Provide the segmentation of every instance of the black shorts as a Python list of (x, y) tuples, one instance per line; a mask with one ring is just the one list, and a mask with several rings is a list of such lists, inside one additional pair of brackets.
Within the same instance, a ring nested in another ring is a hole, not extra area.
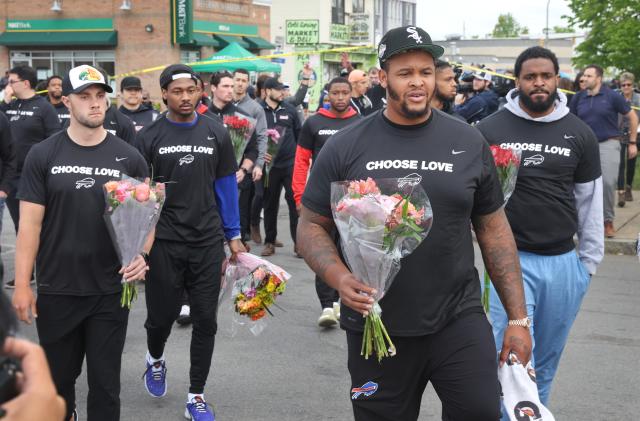
[(350, 395), (356, 421), (409, 421), (418, 419), (422, 396), (427, 384), (430, 380), (442, 403), (444, 421), (497, 421), (500, 417), (500, 397), (494, 341), (490, 325), (484, 313), (479, 309), (465, 312), (451, 322), (438, 333), (419, 337), (391, 337), (397, 349), (397, 356), (385, 358), (380, 364), (374, 354), (366, 361), (361, 354), (362, 333), (347, 331), (348, 365), (352, 383)]

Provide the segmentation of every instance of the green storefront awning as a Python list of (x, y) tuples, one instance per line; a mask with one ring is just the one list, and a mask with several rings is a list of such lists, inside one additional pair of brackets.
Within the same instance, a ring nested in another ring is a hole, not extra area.
[(29, 32), (11, 31), (0, 34), (0, 45), (11, 47), (30, 46), (40, 46), (44, 47), (49, 46), (117, 46), (117, 31), (112, 30), (110, 31), (73, 31)]
[(193, 40), (196, 46), (204, 46), (213, 47), (217, 49), (223, 48), (224, 44), (218, 39), (209, 34), (193, 32)]
[(251, 48), (251, 46), (241, 37), (229, 35), (218, 34), (214, 34), (214, 37), (218, 39), (223, 43), (225, 47), (230, 44), (234, 42), (238, 44), (244, 48)]
[(277, 47), (266, 40), (260, 37), (254, 37), (246, 36), (242, 38), (248, 43), (249, 43), (251, 49), (274, 49)]

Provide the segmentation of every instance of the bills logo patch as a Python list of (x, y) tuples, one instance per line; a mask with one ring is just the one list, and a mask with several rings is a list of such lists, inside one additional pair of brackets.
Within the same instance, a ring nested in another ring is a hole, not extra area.
[(372, 381), (369, 381), (360, 387), (352, 388), (351, 392), (352, 394), (351, 400), (354, 400), (363, 395), (367, 398), (377, 392), (378, 388), (378, 384)]
[(181, 166), (184, 164), (190, 164), (195, 161), (193, 160), (195, 159), (193, 155), (189, 154), (179, 159), (179, 165)]
[(95, 180), (92, 178), (88, 177), (83, 179), (76, 181), (76, 189), (87, 188), (87, 189), (93, 187), (95, 184)]

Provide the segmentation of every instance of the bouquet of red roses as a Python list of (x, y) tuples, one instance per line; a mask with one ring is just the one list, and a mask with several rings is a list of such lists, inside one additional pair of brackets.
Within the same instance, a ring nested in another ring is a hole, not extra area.
[(379, 362), (384, 357), (395, 355), (396, 349), (381, 319), (381, 308), (379, 304), (400, 269), (401, 259), (412, 253), (426, 237), (432, 224), (433, 216), (431, 206), (424, 190), (417, 179), (407, 177), (398, 179), (387, 179), (334, 182), (331, 187), (331, 197), (333, 217), (340, 236), (343, 254), (352, 273), (360, 280), (377, 291), (372, 311), (366, 316), (361, 353), (366, 359), (375, 352)]
[[(498, 145), (491, 145), (490, 147), (494, 160), (504, 199), (504, 205), (506, 205), (516, 186), (517, 176), (521, 160), (521, 150), (517, 149), (504, 148)], [(486, 269), (484, 272), (484, 288), (482, 298), (482, 303), (485, 310), (488, 314), (490, 307), (489, 299), (490, 285), (490, 279)]]
[[(103, 187), (106, 199), (106, 211), (104, 216), (108, 230), (122, 266), (127, 266), (142, 252), (144, 244), (149, 234), (158, 221), (165, 198), (165, 187), (163, 183), (147, 183), (125, 176), (120, 180), (109, 181)], [(135, 283), (126, 281), (123, 277), (122, 281), (123, 289), (121, 300), (121, 307), (131, 308), (131, 302), (137, 298), (137, 291)]]
[(236, 113), (235, 115), (225, 115), (223, 118), (223, 122), (229, 132), (234, 150), (236, 161), (240, 164), (245, 149), (255, 127), (255, 121), (252, 119), (240, 113)]

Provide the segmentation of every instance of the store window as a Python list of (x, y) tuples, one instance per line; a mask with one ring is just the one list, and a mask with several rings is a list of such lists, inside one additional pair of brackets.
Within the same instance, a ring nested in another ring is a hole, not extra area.
[(364, 3), (365, 0), (352, 0), (352, 12), (355, 13), (363, 13), (365, 12)]
[(337, 24), (345, 24), (344, 14), (345, 16), (344, 0), (332, 0), (332, 23)]
[(414, 4), (405, 2), (403, 5), (403, 26), (411, 25), (415, 25), (416, 24), (415, 19), (415, 9), (416, 5)]
[(10, 51), (10, 66), (27, 65), (34, 68), (37, 73), (38, 80), (44, 80), (53, 74), (62, 75), (66, 73), (73, 67), (84, 64), (101, 67), (108, 75), (113, 76), (115, 72), (115, 51), (101, 51), (81, 50), (79, 51)]
[(180, 52), (180, 62), (183, 63), (191, 63), (196, 62), (201, 60), (201, 54), (200, 50), (186, 50), (182, 49)]

